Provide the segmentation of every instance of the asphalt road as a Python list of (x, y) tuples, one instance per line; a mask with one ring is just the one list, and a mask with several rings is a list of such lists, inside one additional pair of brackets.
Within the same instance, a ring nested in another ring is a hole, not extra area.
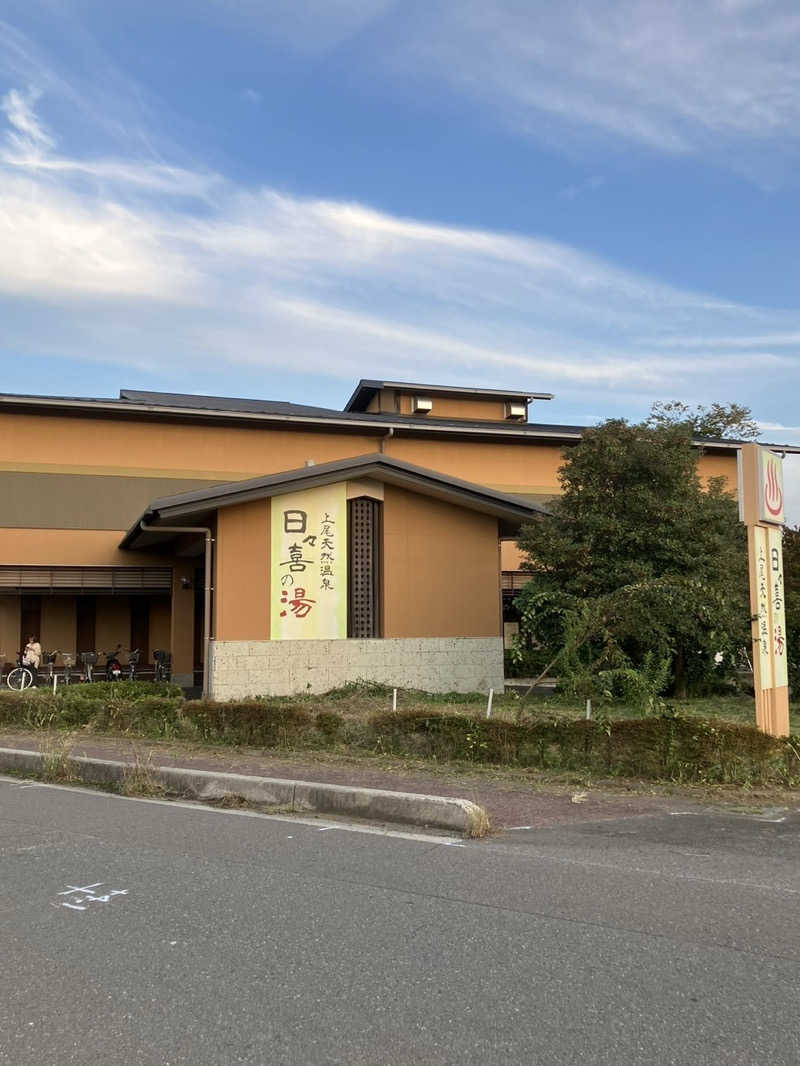
[(669, 813), (514, 832), (457, 847), (444, 838), (356, 831), (337, 826), (109, 796), (0, 778), (0, 1062), (23, 1066), (66, 1064), (225, 1066), (232, 1063), (370, 1066), (642, 1064), (797, 1066), (800, 1061), (800, 815), (774, 821), (739, 816)]

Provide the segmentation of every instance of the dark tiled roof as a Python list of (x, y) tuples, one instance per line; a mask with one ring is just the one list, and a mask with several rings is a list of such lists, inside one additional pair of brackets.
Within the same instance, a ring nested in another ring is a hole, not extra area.
[(189, 409), (254, 413), (320, 416), (338, 416), (339, 412), (333, 409), (323, 408), (289, 402), (241, 398), (158, 392), (123, 389), (120, 392), (120, 400), (132, 403), (160, 406), (179, 407)]

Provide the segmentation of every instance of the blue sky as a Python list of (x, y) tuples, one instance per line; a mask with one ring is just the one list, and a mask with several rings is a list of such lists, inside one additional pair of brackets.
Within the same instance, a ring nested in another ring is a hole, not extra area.
[[(120, 387), (220, 392), (340, 406), (361, 375), (553, 391), (557, 398), (533, 412), (541, 421), (588, 422), (607, 416), (643, 417), (655, 399), (749, 404), (770, 440), (800, 443), (800, 297), (798, 293), (800, 105), (800, 10), (793, 0), (431, 0), (161, 0), (24, 0), (4, 0), (0, 10), (0, 345), (8, 390), (115, 396)], [(800, 488), (792, 517), (800, 521)]]

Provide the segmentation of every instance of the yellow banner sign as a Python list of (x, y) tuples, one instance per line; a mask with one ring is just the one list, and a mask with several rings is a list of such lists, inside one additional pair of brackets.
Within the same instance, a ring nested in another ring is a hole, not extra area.
[(760, 663), (759, 678), (759, 686), (762, 691), (774, 688), (772, 661), (772, 638), (770, 608), (770, 570), (768, 530), (762, 527), (757, 526), (752, 529), (752, 549), (755, 554), (756, 592), (757, 598), (757, 644), (754, 648), (754, 652), (758, 657)]
[(273, 497), (271, 504), (270, 572), (271, 576), (271, 639), (333, 639), (347, 637), (347, 509), (346, 484), (341, 483)]
[(782, 545), (782, 532), (776, 528), (768, 530), (771, 634), (773, 670), (773, 683), (776, 688), (788, 685), (788, 663), (787, 658)]
[(788, 685), (788, 673), (782, 549), (782, 534), (780, 530), (755, 526), (752, 530), (752, 550), (755, 556), (757, 645), (753, 649), (759, 660), (759, 689), (763, 691)]

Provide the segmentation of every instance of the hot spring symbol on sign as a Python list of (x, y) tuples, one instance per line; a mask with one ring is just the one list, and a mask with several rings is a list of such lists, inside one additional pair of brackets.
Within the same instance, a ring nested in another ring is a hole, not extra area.
[(759, 452), (759, 519), (763, 522), (776, 525), (784, 525), (784, 499), (782, 462), (781, 458), (763, 447)]

